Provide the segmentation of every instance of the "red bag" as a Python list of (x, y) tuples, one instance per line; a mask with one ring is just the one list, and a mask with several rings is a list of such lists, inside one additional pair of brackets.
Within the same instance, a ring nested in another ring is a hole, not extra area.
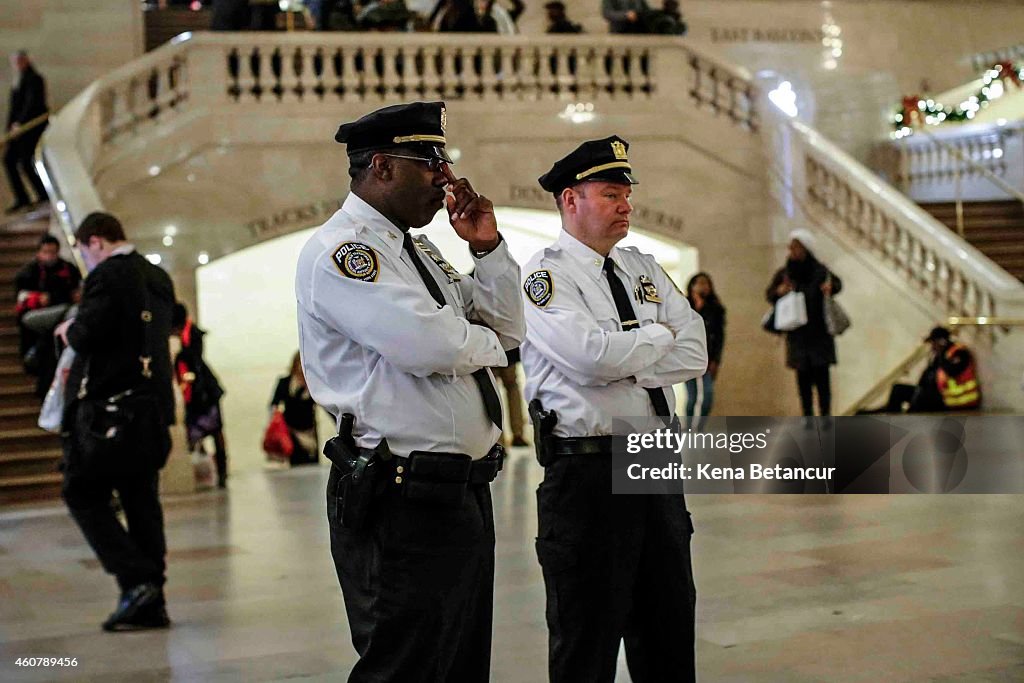
[(288, 427), (280, 410), (275, 410), (265, 432), (263, 442), (263, 449), (270, 459), (288, 460), (294, 451), (294, 444)]

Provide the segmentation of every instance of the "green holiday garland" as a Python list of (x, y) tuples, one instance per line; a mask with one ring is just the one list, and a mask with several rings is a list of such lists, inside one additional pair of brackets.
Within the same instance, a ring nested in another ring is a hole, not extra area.
[(977, 92), (969, 96), (957, 107), (944, 107), (941, 103), (919, 96), (903, 96), (901, 107), (894, 112), (892, 119), (895, 138), (911, 134), (914, 127), (923, 124), (935, 125), (946, 122), (962, 122), (972, 119), (981, 108), (988, 106), (989, 102), (999, 97), (1001, 93), (993, 95), (992, 83), (998, 81), (1004, 89), (1008, 80), (1020, 89), (1024, 78), (1024, 65), (1004, 61), (994, 65), (985, 71), (982, 85)]

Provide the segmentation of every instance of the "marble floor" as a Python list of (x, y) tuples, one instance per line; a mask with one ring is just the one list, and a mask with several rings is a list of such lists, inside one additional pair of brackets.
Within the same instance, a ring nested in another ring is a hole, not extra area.
[[(689, 498), (695, 521), (694, 557), (698, 596), (698, 666), (701, 681), (743, 682), (1024, 681), (1024, 496), (774, 496), (708, 495)], [(157, 681), (344, 680), (354, 657), (331, 559), (322, 496), (328, 470), (320, 469), (241, 472), (227, 490), (165, 500), (170, 551), (168, 597), (173, 628), (164, 632), (106, 635), (97, 626), (114, 604), (114, 584), (101, 570), (62, 507), (0, 512), (0, 680)], [(546, 650), (543, 588), (533, 548), (536, 525), (533, 493), (542, 473), (526, 450), (516, 452), (493, 490), (498, 538), (493, 659), (494, 681), (544, 681)], [(77, 657), (74, 669), (17, 667), (17, 657)], [(618, 680), (629, 680), (623, 664)]]

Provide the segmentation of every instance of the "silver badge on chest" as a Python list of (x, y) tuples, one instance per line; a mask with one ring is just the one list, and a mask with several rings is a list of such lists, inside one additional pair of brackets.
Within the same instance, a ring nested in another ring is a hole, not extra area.
[(663, 303), (658, 293), (657, 287), (648, 275), (640, 275), (638, 279), (638, 283), (634, 290), (635, 298), (642, 303), (646, 302), (651, 303)]

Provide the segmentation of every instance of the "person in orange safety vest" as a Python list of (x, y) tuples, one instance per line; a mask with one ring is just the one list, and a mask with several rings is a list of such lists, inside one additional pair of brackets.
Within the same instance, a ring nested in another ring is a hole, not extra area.
[(966, 345), (952, 340), (950, 331), (943, 327), (935, 327), (924, 340), (932, 347), (932, 355), (928, 365), (922, 373), (916, 386), (897, 384), (893, 386), (887, 405), (881, 409), (869, 411), (860, 411), (860, 414), (874, 413), (933, 412), (972, 410), (981, 407), (982, 394), (973, 354)]

